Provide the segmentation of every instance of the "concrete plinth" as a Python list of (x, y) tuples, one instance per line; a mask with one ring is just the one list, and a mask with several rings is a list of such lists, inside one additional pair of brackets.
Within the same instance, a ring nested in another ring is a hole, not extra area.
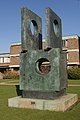
[(77, 94), (69, 94), (62, 96), (54, 100), (50, 100), (40, 99), (34, 99), (22, 98), (19, 96), (20, 97), (16, 97), (8, 99), (8, 106), (11, 107), (25, 108), (36, 109), (44, 110), (59, 111), (63, 111), (63, 112), (67, 110), (68, 109), (77, 102), (78, 98)]

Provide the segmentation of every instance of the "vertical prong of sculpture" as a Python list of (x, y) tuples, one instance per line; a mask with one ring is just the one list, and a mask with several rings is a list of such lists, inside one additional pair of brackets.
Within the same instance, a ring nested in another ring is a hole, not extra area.
[(59, 16), (56, 15), (50, 8), (46, 8), (46, 35), (47, 47), (52, 48), (60, 48), (62, 51), (62, 29), (61, 26), (62, 28), (61, 23), (61, 18), (60, 20)]
[[(29, 98), (48, 99), (54, 99), (59, 96), (62, 95), (66, 94), (67, 80), (66, 59), (66, 53), (62, 51), (62, 38), (61, 23), (61, 19), (49, 8), (46, 9), (46, 24), (47, 48), (51, 48), (47, 50), (48, 51), (42, 50), (42, 27), (41, 18), (31, 11), (26, 8), (22, 8), (22, 29), (21, 34), (22, 38), (21, 42), (22, 50), (20, 57), (20, 88), (23, 92), (22, 93), (22, 97)], [(32, 23), (34, 27), (34, 32), (33, 34), (31, 33), (30, 24)], [(45, 71), (46, 66), (47, 66), (47, 70)]]
[[(29, 10), (26, 8), (22, 8), (21, 11), (21, 22), (22, 20), (21, 29), (21, 41), (22, 45), (21, 43), (22, 51), (33, 50), (37, 50), (42, 49), (42, 22), (41, 18), (34, 13), (30, 10)], [(31, 28), (31, 24), (33, 24), (34, 30), (33, 32), (35, 33), (32, 33)]]

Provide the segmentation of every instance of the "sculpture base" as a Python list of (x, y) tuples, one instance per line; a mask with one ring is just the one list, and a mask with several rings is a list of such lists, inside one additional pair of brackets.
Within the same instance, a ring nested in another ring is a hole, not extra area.
[(50, 100), (40, 99), (35, 99), (21, 98), (21, 96), (8, 99), (8, 106), (11, 107), (26, 108), (35, 109), (44, 110), (59, 111), (63, 111), (63, 112), (67, 110), (68, 109), (78, 101), (78, 97), (77, 94), (67, 94), (63, 96), (61, 96), (58, 98), (54, 100)]
[(22, 94), (22, 98), (26, 98), (37, 99), (41, 99), (52, 100), (58, 98), (60, 96), (62, 96), (66, 94), (66, 89), (63, 89), (60, 91), (55, 92), (57, 91), (49, 91), (51, 92), (47, 91), (46, 92), (44, 91), (45, 92), (41, 91), (24, 91), (23, 89)]

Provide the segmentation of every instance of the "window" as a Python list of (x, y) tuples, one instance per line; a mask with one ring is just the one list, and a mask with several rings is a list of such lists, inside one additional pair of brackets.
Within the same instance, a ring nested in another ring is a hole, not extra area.
[(6, 58), (8, 57), (4, 58), (4, 63), (9, 63), (10, 62), (10, 58)]
[(3, 63), (3, 58), (0, 58), (0, 63)]
[(62, 45), (63, 47), (67, 47), (67, 40), (62, 40)]

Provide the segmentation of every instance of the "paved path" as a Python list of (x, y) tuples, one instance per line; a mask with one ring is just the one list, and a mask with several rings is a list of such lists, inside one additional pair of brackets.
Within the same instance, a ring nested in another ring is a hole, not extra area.
[(0, 85), (19, 85), (19, 83), (10, 83), (10, 81), (6, 82), (1, 82)]
[(80, 84), (70, 84), (67, 86), (80, 86)]

